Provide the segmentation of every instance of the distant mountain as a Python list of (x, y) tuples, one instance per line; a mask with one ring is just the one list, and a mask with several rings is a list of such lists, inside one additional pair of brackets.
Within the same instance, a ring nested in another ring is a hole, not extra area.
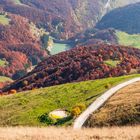
[(140, 33), (140, 3), (136, 3), (136, 4), (129, 5), (121, 8), (116, 9), (112, 11), (105, 15), (102, 19), (97, 25), (96, 27), (100, 29), (113, 28), (126, 32), (132, 34), (136, 33)]
[(94, 28), (92, 29), (88, 29), (84, 32), (80, 33), (73, 37), (69, 39), (75, 46), (83, 46), (93, 43), (93, 44), (97, 44), (102, 42), (111, 44), (118, 44), (118, 36), (116, 34), (116, 30), (109, 28), (110, 29), (99, 30)]
[(140, 34), (129, 34), (125, 32), (113, 29), (113, 28), (104, 29), (100, 30), (95, 28), (91, 29), (89, 29), (84, 32), (80, 33), (73, 37), (69, 39), (75, 46), (84, 46), (92, 43), (94, 44), (98, 44), (102, 42), (102, 43), (111, 44), (116, 44), (126, 46), (137, 48), (139, 48), (140, 50)]
[[(127, 0), (123, 1), (119, 0), (76, 0), (56, 0), (58, 1), (50, 0), (0, 0), (0, 76), (7, 76), (16, 79), (24, 75), (28, 71), (32, 70), (33, 66), (37, 64), (47, 56), (50, 54), (49, 50), (53, 45), (53, 39), (62, 42), (67, 43), (67, 39), (73, 41), (73, 39), (78, 40), (75, 42), (74, 40), (75, 45), (81, 46), (87, 45), (91, 43), (102, 42), (110, 41), (112, 43), (117, 42), (116, 36), (112, 30), (107, 30), (99, 31), (93, 34), (89, 32), (84, 34), (84, 37), (81, 37), (82, 33), (89, 28), (93, 28), (96, 24), (102, 17), (104, 15), (114, 8), (126, 5), (137, 1)], [(60, 43), (59, 47), (62, 45)]]
[(48, 31), (53, 33), (53, 35), (56, 34), (62, 38), (66, 38), (71, 37), (76, 33), (83, 30), (87, 29), (87, 28), (95, 26), (95, 25), (102, 17), (105, 14), (111, 10), (117, 7), (119, 7), (132, 3), (136, 2), (140, 0), (122, 0), (110, 0), (76, 0), (78, 1), (72, 0), (61, 0), (57, 1), (43, 0), (18, 0), (18, 3), (17, 0), (1, 0), (0, 4), (4, 11), (10, 12), (16, 14), (18, 14), (25, 17), (29, 19), (36, 24), (43, 27)]

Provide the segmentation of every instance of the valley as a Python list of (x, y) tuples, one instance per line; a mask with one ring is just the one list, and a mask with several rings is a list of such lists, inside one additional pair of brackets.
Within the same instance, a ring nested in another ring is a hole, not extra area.
[[(6, 140), (19, 140), (23, 139), (28, 140), (41, 140), (46, 139), (51, 140), (64, 139), (64, 135), (69, 140), (76, 140), (81, 139), (86, 140), (124, 140), (128, 139), (135, 140), (139, 140), (140, 118), (139, 120), (140, 108), (139, 89), (140, 81), (119, 90), (107, 100), (97, 109), (99, 102), (93, 102), (99, 99), (102, 101), (104, 93), (111, 94), (117, 85), (129, 83), (129, 80), (140, 77), (140, 0), (48, 0), (0, 0), (0, 139)], [(92, 103), (96, 109), (94, 113), (92, 109), (90, 114), (81, 130), (74, 129), (74, 121), (86, 111)]]
[[(44, 5), (49, 6), (47, 5), (59, 7), (60, 3), (58, 2), (53, 4), (53, 2), (48, 2), (48, 0), (42, 1), (39, 4), (38, 1), (33, 2), (32, 0), (28, 2), (25, 0), (20, 1), (18, 0), (9, 0), (12, 2), (5, 1), (0, 1), (1, 13), (1, 18), (0, 16), (1, 26), (0, 24), (2, 35), (1, 33), (1, 38), (0, 45), (5, 47), (0, 47), (1, 51), (0, 58), (4, 51), (4, 57), (9, 64), (8, 67), (0, 68), (0, 72), (2, 73), (2, 76), (7, 76), (15, 80), (21, 77), (27, 73), (27, 69), (35, 65), (47, 57), (47, 56), (56, 54), (70, 49), (76, 46), (81, 46), (85, 45), (84, 43), (88, 44), (92, 40), (94, 45), (97, 42), (96, 39), (100, 41), (107, 42), (115, 44), (134, 46), (138, 47), (139, 43), (135, 41), (131, 35), (132, 41), (128, 43), (128, 40), (122, 39), (121, 34), (117, 33), (116, 34), (111, 31), (101, 31), (97, 31), (97, 33), (93, 34), (90, 33), (88, 34), (85, 33), (85, 38), (80, 39), (85, 29), (87, 30), (91, 29), (91, 33), (94, 29), (95, 25), (102, 17), (104, 15), (114, 8), (123, 6), (135, 2), (130, 0), (122, 2), (118, 1), (107, 1), (95, 2), (95, 0), (89, 0), (85, 2), (77, 3), (72, 0), (69, 1), (65, 0), (66, 4), (60, 7), (65, 10), (65, 5), (72, 8), (67, 10), (65, 14), (60, 10), (56, 11), (54, 10), (51, 12), (44, 7)], [(42, 43), (42, 36), (47, 35), (54, 39), (59, 40), (70, 41), (70, 45), (63, 43), (55, 43), (54, 42), (52, 46), (51, 40), (45, 40), (44, 39)], [(12, 53), (19, 55), (19, 50), (21, 54), (22, 52), (22, 57), (27, 64), (23, 65), (22, 61), (16, 61), (15, 55)], [(10, 63), (5, 53), (10, 53), (10, 59), (13, 59)], [(31, 56), (26, 54), (30, 51), (35, 53)], [(25, 54), (25, 48), (23, 51), (23, 46), (28, 48)], [(21, 23), (25, 23), (24, 24), (21, 31)], [(80, 38), (77, 39), (78, 34), (81, 34)], [(13, 46), (13, 49), (9, 49), (9, 46)], [(88, 19), (85, 18), (85, 15), (88, 15)], [(92, 11), (92, 5), (95, 8)], [(9, 75), (9, 72), (12, 68), (12, 71)], [(21, 75), (17, 74), (22, 71)], [(93, 19), (91, 19), (91, 15), (93, 15)], [(95, 6), (91, 4), (94, 2)], [(104, 7), (103, 7), (105, 3), (107, 5)], [(38, 7), (35, 5), (41, 5)], [(69, 20), (72, 23), (68, 23)], [(26, 11), (28, 11), (29, 15)], [(101, 13), (98, 15), (97, 13)], [(10, 52), (14, 50), (14, 52)], [(12, 31), (17, 30), (14, 32)]]

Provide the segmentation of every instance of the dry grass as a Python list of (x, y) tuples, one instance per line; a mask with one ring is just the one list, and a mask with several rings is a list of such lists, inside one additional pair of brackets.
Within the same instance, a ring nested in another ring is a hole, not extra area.
[(17, 127), (13, 128), (7, 127), (9, 128), (0, 128), (0, 140), (140, 140), (140, 126), (136, 126), (134, 127), (124, 127), (118, 128), (120, 127), (104, 128), (97, 128), (89, 129), (77, 130), (73, 130), (70, 128), (64, 129), (66, 128), (34, 128), (20, 127), (22, 128)]
[(140, 124), (140, 82), (137, 82), (123, 89), (118, 92), (112, 97), (110, 99), (103, 107), (93, 114), (91, 116), (85, 125), (91, 127), (100, 126), (104, 126), (125, 125), (129, 125)]

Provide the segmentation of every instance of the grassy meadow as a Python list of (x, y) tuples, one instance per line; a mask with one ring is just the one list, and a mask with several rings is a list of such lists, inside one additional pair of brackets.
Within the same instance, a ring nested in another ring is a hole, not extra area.
[(104, 64), (108, 64), (107, 65), (112, 67), (116, 67), (117, 65), (118, 63), (119, 65), (120, 61), (114, 61), (116, 60), (112, 61), (114, 60), (109, 60), (104, 62), (106, 63)]
[(0, 60), (0, 67), (5, 67), (6, 66), (8, 62), (1, 59)]
[(52, 49), (51, 50), (51, 54), (54, 55), (64, 51), (69, 50), (70, 46), (68, 44), (54, 43)]
[(7, 15), (1, 15), (0, 13), (0, 24), (5, 25), (9, 25), (10, 19), (5, 16)]
[(20, 0), (13, 0), (14, 3), (17, 4), (21, 5), (22, 4)]
[(118, 31), (117, 30), (116, 36), (117, 34), (119, 44), (122, 45), (128, 46), (132, 46), (138, 48), (140, 48), (140, 34), (135, 34), (131, 35), (124, 32)]
[[(5, 95), (0, 97), (0, 126), (44, 126), (48, 125), (46, 123), (42, 123), (40, 122), (39, 117), (44, 114), (49, 113), (54, 110), (57, 109), (65, 109), (69, 111), (70, 112), (75, 105), (80, 104), (84, 104), (88, 106), (98, 97), (110, 87), (129, 79), (140, 76), (138, 75), (128, 75), (130, 76), (125, 76), (113, 78), (109, 78), (98, 80), (81, 82), (79, 83), (73, 83), (56, 86), (28, 91), (11, 95)], [(69, 125), (71, 124), (73, 120), (69, 120), (60, 125)]]
[(9, 78), (4, 76), (0, 76), (0, 82), (13, 81)]

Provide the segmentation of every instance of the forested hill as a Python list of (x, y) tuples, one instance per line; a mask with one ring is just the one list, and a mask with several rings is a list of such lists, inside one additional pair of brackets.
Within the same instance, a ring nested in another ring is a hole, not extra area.
[(136, 4), (126, 6), (126, 7), (119, 8), (114, 10), (110, 12), (102, 18), (102, 20), (98, 23), (96, 27), (100, 29), (113, 28), (126, 32), (132, 34), (136, 33), (140, 33), (140, 19), (139, 21), (140, 17), (140, 3), (136, 3)]
[(121, 46), (107, 45), (103, 44), (95, 45), (91, 44), (85, 46), (77, 47), (69, 51), (64, 52), (50, 57), (40, 63), (39, 64), (33, 71), (22, 78), (18, 80), (5, 89), (4, 91), (8, 91), (14, 89), (18, 91), (29, 90), (36, 88), (46, 87), (56, 85), (67, 83), (83, 81), (87, 80), (102, 79), (100, 78), (119, 76), (133, 73), (137, 73), (140, 66), (140, 51), (139, 49), (129, 48)]

